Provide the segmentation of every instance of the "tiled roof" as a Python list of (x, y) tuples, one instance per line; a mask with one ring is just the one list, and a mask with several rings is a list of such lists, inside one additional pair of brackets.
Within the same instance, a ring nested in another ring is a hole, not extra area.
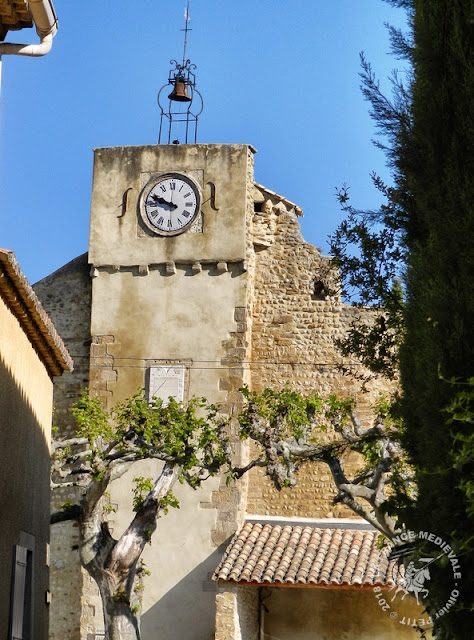
[(0, 295), (11, 312), (17, 319), (20, 325), (49, 372), (51, 376), (59, 376), (65, 371), (73, 371), (73, 362), (62, 340), (56, 330), (50, 318), (44, 310), (35, 293), (21, 271), (12, 251), (0, 249)]
[(0, 0), (0, 41), (2, 41), (9, 30), (17, 30), (34, 26), (31, 14), (29, 10), (27, 0)]
[(214, 575), (215, 580), (265, 584), (331, 586), (394, 586), (396, 573), (394, 561), (388, 561), (388, 553), (378, 548), (379, 533), (375, 530), (302, 526), (256, 522), (246, 522), (241, 530), (237, 532), (228, 547)]
[(298, 216), (303, 216), (303, 211), (301, 207), (290, 201), (283, 196), (282, 196), (262, 185), (255, 182), (255, 187), (260, 190), (265, 192), (272, 197), (282, 202), (287, 206), (293, 209)]

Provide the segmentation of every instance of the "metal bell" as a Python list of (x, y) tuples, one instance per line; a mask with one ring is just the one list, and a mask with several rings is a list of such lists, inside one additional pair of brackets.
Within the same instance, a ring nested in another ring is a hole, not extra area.
[(173, 101), (182, 102), (190, 102), (192, 99), (188, 93), (186, 84), (184, 79), (181, 75), (175, 78), (174, 87), (168, 98)]

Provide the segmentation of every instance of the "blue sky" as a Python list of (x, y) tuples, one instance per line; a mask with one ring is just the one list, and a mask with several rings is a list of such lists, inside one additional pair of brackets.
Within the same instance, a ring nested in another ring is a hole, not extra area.
[[(389, 55), (388, 35), (383, 23), (403, 25), (404, 15), (380, 0), (190, 0), (190, 28), (187, 55), (197, 67), (197, 86), (204, 99), (204, 110), (199, 120), (198, 143), (251, 143), (258, 151), (255, 160), (255, 180), (303, 207), (302, 229), (305, 239), (327, 252), (327, 237), (342, 218), (334, 188), (348, 182), (355, 205), (375, 206), (379, 200), (369, 178), (373, 169), (386, 177), (384, 155), (370, 143), (375, 130), (359, 88), (359, 53), (363, 50), (383, 84), (393, 67), (403, 71), (403, 64)], [(50, 53), (39, 60), (4, 55), (0, 104), (0, 246), (13, 250), (26, 276), (32, 284), (87, 250), (93, 148), (157, 143), (159, 121), (156, 93), (167, 81), (171, 58), (182, 58), (185, 0), (53, 0), (60, 26)], [(7, 42), (38, 42), (33, 29), (7, 34)]]

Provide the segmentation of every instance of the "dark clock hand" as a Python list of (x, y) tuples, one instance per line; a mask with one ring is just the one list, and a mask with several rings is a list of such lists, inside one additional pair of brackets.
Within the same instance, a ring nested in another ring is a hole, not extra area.
[(173, 210), (179, 207), (178, 206), (178, 205), (168, 201), (161, 197), (157, 196), (153, 194), (150, 194), (150, 197), (153, 199), (154, 203), (152, 204), (162, 204), (166, 205), (172, 209)]

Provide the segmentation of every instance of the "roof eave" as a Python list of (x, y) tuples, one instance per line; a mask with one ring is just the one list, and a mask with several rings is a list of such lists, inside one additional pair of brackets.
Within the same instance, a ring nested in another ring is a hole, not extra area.
[(0, 295), (11, 312), (15, 316), (46, 368), (50, 376), (60, 376), (64, 371), (73, 371), (73, 362), (63, 342), (28, 281), (22, 272), (12, 251), (0, 248)]

